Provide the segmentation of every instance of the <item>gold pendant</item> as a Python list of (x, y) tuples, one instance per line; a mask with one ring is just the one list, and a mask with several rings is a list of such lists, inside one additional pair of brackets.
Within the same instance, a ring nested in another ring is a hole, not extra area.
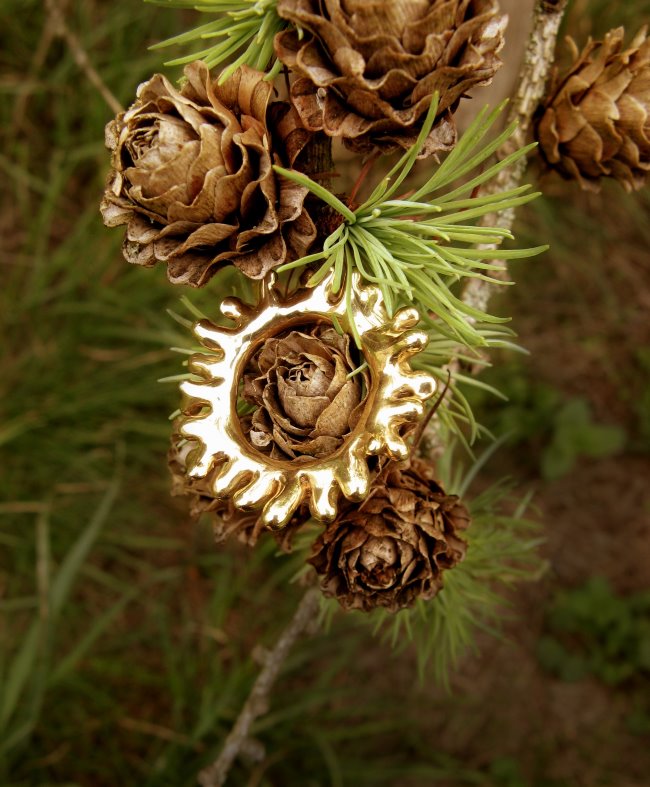
[[(263, 284), (259, 303), (253, 308), (234, 298), (225, 298), (220, 307), (222, 314), (234, 322), (234, 328), (219, 327), (201, 320), (193, 330), (208, 352), (191, 356), (189, 368), (202, 381), (185, 381), (180, 386), (186, 397), (179, 433), (197, 445), (187, 454), (187, 475), (206, 480), (215, 499), (232, 498), (234, 505), (243, 510), (263, 508), (262, 519), (269, 528), (281, 529), (307, 498), (312, 516), (328, 522), (336, 516), (339, 494), (358, 502), (367, 496), (371, 478), (368, 457), (381, 454), (397, 460), (406, 458), (409, 450), (401, 433), (403, 426), (416, 422), (423, 416), (424, 402), (436, 392), (436, 382), (429, 374), (413, 371), (408, 361), (428, 344), (426, 333), (413, 329), (420, 320), (415, 308), (404, 308), (389, 317), (378, 287), (362, 286), (359, 274), (353, 274), (347, 307), (344, 287), (336, 297), (331, 294), (331, 276), (315, 287), (284, 300), (275, 288), (273, 277)], [(344, 332), (360, 336), (363, 356), (368, 365), (370, 382), (363, 411), (355, 428), (340, 447), (328, 457), (301, 462), (274, 459), (258, 451), (245, 437), (236, 411), (241, 379), (250, 357), (267, 339), (309, 322), (338, 323)]]

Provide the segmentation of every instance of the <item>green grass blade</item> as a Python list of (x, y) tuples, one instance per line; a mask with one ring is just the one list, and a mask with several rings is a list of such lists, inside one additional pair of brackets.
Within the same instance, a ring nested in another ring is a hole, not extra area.
[[(46, 625), (51, 626), (61, 612), (82, 565), (108, 518), (118, 493), (119, 483), (116, 477), (109, 486), (97, 509), (62, 563), (52, 582), (49, 597), (49, 618)], [(32, 625), (16, 654), (8, 671), (6, 683), (0, 702), (0, 733), (6, 734), (7, 727), (17, 707), (28, 680), (35, 668), (47, 630), (45, 623), (38, 618)]]

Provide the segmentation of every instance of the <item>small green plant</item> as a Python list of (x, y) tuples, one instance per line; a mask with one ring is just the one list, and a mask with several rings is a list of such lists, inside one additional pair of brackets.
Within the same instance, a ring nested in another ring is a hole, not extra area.
[(466, 390), (469, 402), (487, 428), (496, 434), (508, 435), (511, 442), (517, 445), (527, 445), (538, 462), (543, 478), (549, 480), (560, 478), (570, 473), (582, 457), (597, 459), (616, 455), (626, 446), (627, 438), (626, 431), (617, 425), (596, 423), (589, 402), (579, 397), (564, 399), (560, 391), (530, 378), (522, 364), (510, 363), (486, 374), (481, 382), (503, 393), (504, 404), (495, 411), (493, 396), (485, 399), (485, 391), (475, 388)]
[[(37, 725), (46, 693), (71, 674), (113, 619), (136, 594), (129, 590), (104, 614), (90, 624), (84, 637), (72, 644), (58, 663), (52, 664), (52, 648), (54, 636), (85, 561), (108, 519), (119, 488), (119, 477), (117, 472), (101, 502), (54, 574), (47, 590), (40, 599), (40, 614), (35, 617), (18, 646), (9, 653), (2, 652), (0, 680), (3, 690), (0, 696), (0, 772), (15, 750), (29, 739)], [(39, 563), (41, 574), (50, 574), (50, 540), (48, 510), (44, 509), (39, 521)]]
[(616, 595), (604, 578), (594, 577), (577, 589), (560, 592), (556, 597), (546, 617), (546, 632), (539, 642), (537, 651), (539, 660), (543, 667), (566, 681), (574, 681), (592, 676), (614, 687), (633, 677), (650, 673), (650, 592), (638, 593), (623, 597)]
[(580, 457), (602, 458), (614, 455), (620, 452), (624, 446), (626, 439), (625, 431), (618, 426), (593, 423), (591, 409), (586, 399), (576, 398), (565, 402), (555, 414), (552, 424), (553, 430), (551, 440), (543, 451), (541, 459), (541, 468), (544, 478), (551, 480), (565, 475), (571, 471)]

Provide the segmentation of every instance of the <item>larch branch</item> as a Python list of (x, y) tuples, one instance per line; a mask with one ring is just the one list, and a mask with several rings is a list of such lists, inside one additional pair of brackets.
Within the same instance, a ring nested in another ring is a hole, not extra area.
[[(504, 157), (524, 146), (535, 113), (544, 97), (546, 85), (555, 57), (556, 41), (568, 0), (536, 0), (532, 26), (519, 78), (518, 87), (512, 100), (508, 117), (508, 124), (516, 121), (518, 126), (501, 153)], [(522, 157), (511, 166), (504, 169), (483, 189), (483, 194), (494, 194), (517, 188), (521, 183), (526, 170), (527, 160)], [(486, 311), (490, 297), (499, 286), (480, 279), (471, 279), (464, 289), (462, 297), (464, 302), (482, 311)], [(516, 208), (511, 208), (484, 216), (481, 226), (499, 227), (511, 230), (515, 220)], [(507, 267), (505, 261), (495, 261), (502, 269), (498, 278), (507, 278)], [(498, 245), (485, 245), (484, 249), (495, 249)]]
[(68, 27), (58, 0), (45, 0), (45, 6), (55, 32), (59, 36), (66, 42), (76, 64), (86, 76), (90, 83), (95, 87), (111, 110), (116, 114), (124, 110), (118, 100), (102, 79), (90, 61), (89, 57), (78, 38)]
[[(516, 91), (511, 103), (507, 121), (508, 125), (516, 120), (517, 128), (499, 154), (504, 158), (524, 146), (536, 111), (544, 97), (546, 86), (555, 57), (556, 38), (569, 0), (537, 0), (534, 10), (531, 29)], [(483, 188), (482, 195), (495, 194), (517, 188), (521, 183), (527, 168), (527, 161), (524, 156), (510, 166), (501, 170), (496, 177)], [(473, 277), (464, 287), (461, 297), (465, 303), (482, 312), (486, 312), (490, 298), (500, 285)], [(445, 451), (440, 430), (440, 423), (434, 420), (426, 430), (426, 454), (433, 459)], [(515, 222), (516, 208), (510, 208), (486, 215), (481, 222), (481, 226), (498, 227), (511, 230)], [(503, 260), (493, 260), (492, 263), (501, 269), (492, 271), (492, 277), (503, 280), (508, 278), (507, 263)], [(453, 374), (459, 367), (458, 359), (452, 359), (446, 368)], [(493, 250), (498, 248), (498, 244), (486, 244), (478, 248)]]
[(305, 593), (288, 625), (283, 631), (271, 651), (266, 654), (263, 667), (255, 681), (217, 760), (199, 773), (198, 782), (202, 787), (222, 787), (236, 758), (246, 746), (250, 738), (251, 727), (257, 718), (268, 711), (271, 691), (286, 659), (298, 638), (309, 629), (318, 611), (321, 593), (315, 588), (310, 588)]

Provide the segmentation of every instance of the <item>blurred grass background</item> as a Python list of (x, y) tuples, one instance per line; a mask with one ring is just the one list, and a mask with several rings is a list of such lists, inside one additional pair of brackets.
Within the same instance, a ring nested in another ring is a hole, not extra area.
[[(270, 644), (291, 614), (301, 590), (289, 584), (297, 562), (275, 559), (271, 545), (254, 550), (213, 547), (208, 527), (189, 522), (183, 502), (170, 498), (165, 455), (177, 388), (155, 380), (178, 373), (178, 329), (165, 310), (182, 311), (179, 292), (165, 281), (164, 270), (137, 270), (122, 262), (119, 231), (104, 230), (97, 209), (107, 164), (102, 130), (111, 113), (54, 32), (39, 1), (4, 0), (0, 8), (0, 318), (3, 336), (0, 366), (0, 785), (110, 785), (193, 785), (199, 768), (214, 757), (258, 670), (250, 655), (256, 643)], [(650, 556), (650, 281), (649, 191), (628, 197), (613, 183), (595, 197), (548, 176), (540, 177), (545, 196), (519, 216), (522, 241), (553, 244), (549, 255), (512, 268), (519, 285), (501, 301), (530, 357), (499, 356), (485, 377), (511, 397), (508, 405), (476, 400), (484, 421), (497, 432), (509, 431), (510, 443), (487, 468), (485, 481), (507, 474), (534, 489), (546, 536), (547, 576), (513, 593), (501, 640), (486, 637), (460, 665), (450, 695), (427, 680), (420, 686), (411, 650), (396, 655), (350, 616), (335, 618), (331, 630), (299, 644), (276, 691), (271, 710), (254, 728), (269, 755), (263, 763), (239, 763), (231, 778), (233, 786), (494, 785), (498, 787), (644, 786), (648, 783), (650, 632), (647, 572)], [(128, 0), (68, 2), (65, 16), (105, 81), (126, 106), (138, 85), (162, 64), (146, 47), (185, 28), (195, 17)], [(632, 30), (650, 16), (650, 2), (613, 3), (575, 0), (566, 27), (579, 40), (623, 22)], [(190, 296), (210, 309), (210, 291)]]

